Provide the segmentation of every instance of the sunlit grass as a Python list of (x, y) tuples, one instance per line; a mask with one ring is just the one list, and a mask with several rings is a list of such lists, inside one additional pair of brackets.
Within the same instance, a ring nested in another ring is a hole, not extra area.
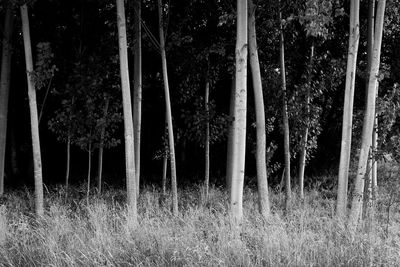
[(271, 193), (273, 215), (267, 220), (262, 219), (257, 212), (257, 196), (255, 191), (246, 188), (244, 197), (245, 218), (240, 228), (230, 223), (227, 203), (229, 195), (221, 189), (211, 188), (209, 201), (201, 200), (201, 190), (197, 187), (180, 191), (180, 214), (178, 218), (172, 215), (169, 206), (171, 199), (167, 198), (164, 202), (160, 201), (161, 194), (157, 189), (149, 188), (142, 190), (139, 202), (139, 226), (133, 232), (127, 224), (124, 191), (110, 190), (99, 196), (93, 195), (87, 207), (85, 197), (76, 190), (70, 193), (70, 198), (66, 202), (62, 188), (48, 193), (46, 199), (46, 215), (38, 220), (31, 214), (33, 198), (26, 190), (9, 193), (4, 198), (0, 207), (0, 266), (7, 266), (358, 266), (369, 265), (400, 266), (400, 228), (398, 211), (394, 210), (388, 227), (383, 207), (378, 213), (375, 231), (369, 232), (361, 227), (355, 236), (348, 232), (343, 222), (337, 221), (334, 217), (334, 199), (326, 199), (316, 191), (307, 192), (305, 201), (301, 201), (294, 196), (292, 212), (285, 214), (282, 210), (284, 203), (283, 195)]

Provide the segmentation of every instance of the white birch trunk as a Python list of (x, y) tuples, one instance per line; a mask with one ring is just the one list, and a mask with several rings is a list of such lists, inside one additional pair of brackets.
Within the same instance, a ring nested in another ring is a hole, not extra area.
[(363, 201), (364, 186), (367, 164), (372, 143), (372, 134), (374, 125), (375, 117), (376, 92), (378, 81), (377, 82), (379, 70), (381, 47), (383, 31), (384, 16), (386, 1), (384, 0), (379, 0), (377, 5), (375, 29), (375, 33), (373, 55), (370, 75), (369, 75), (367, 104), (364, 116), (362, 135), (362, 140), (357, 171), (350, 215), (349, 220), (349, 228), (353, 233), (357, 227), (360, 216)]
[(283, 25), (282, 14), (280, 11), (279, 15), (280, 25), (280, 61), (281, 75), (282, 97), (282, 114), (284, 137), (284, 147), (285, 169), (285, 193), (286, 197), (285, 202), (285, 207), (287, 211), (290, 209), (291, 203), (291, 193), (290, 162), (290, 132), (289, 126), (287, 106), (286, 93), (287, 89), (286, 88), (286, 71), (285, 67), (284, 42)]
[(259, 211), (264, 218), (270, 217), (270, 208), (267, 173), (266, 158), (266, 136), (264, 99), (263, 94), (259, 61), (257, 48), (255, 18), (255, 12), (256, 8), (251, 0), (249, 0), (249, 18), (248, 25), (250, 65), (251, 69), (253, 84), (255, 105), (256, 117), (257, 144), (256, 147), (256, 155), (257, 177), (258, 189)]
[(31, 78), (31, 74), (33, 70), (33, 65), (31, 45), (30, 32), (28, 12), (28, 8), (26, 4), (20, 7), (21, 14), (23, 35), (26, 65), (28, 88), (28, 94), (30, 111), (31, 127), (32, 143), (33, 159), (34, 169), (35, 191), (35, 211), (38, 216), (42, 216), (44, 211), (43, 204), (43, 192), (42, 171), (42, 167), (39, 135), (38, 116), (37, 107), (35, 86)]
[(128, 60), (127, 53), (126, 21), (125, 16), (124, 0), (116, 0), (117, 10), (118, 35), (119, 45), (120, 71), (121, 78), (122, 98), (123, 104), (124, 126), (125, 154), (126, 172), (127, 196), (129, 220), (134, 228), (137, 224), (137, 208), (136, 183), (134, 149), (134, 137), (132, 113), (129, 78)]
[(135, 32), (134, 63), (134, 91), (133, 108), (134, 106), (133, 115), (134, 132), (135, 152), (136, 181), (137, 192), (137, 196), (139, 196), (141, 160), (140, 149), (141, 151), (141, 128), (142, 106), (142, 58), (141, 27), (141, 0), (134, 0), (134, 14), (135, 12), (134, 21)]
[(169, 148), (170, 156), (171, 178), (172, 196), (173, 214), (178, 217), (178, 203), (177, 182), (176, 169), (174, 137), (172, 119), (171, 105), (170, 98), (168, 76), (167, 65), (165, 47), (165, 42), (163, 25), (162, 4), (161, 0), (158, 0), (159, 22), (160, 49), (162, 63), (162, 67), (164, 84), (164, 88), (166, 107), (166, 111), (168, 130)]
[(237, 37), (235, 54), (236, 52), (235, 97), (234, 125), (233, 138), (233, 146), (232, 153), (233, 161), (232, 172), (230, 180), (231, 182), (230, 203), (231, 215), (236, 222), (241, 222), (243, 215), (243, 190), (245, 167), (246, 130), (247, 97), (247, 62), (248, 46), (247, 42), (248, 38), (248, 22), (247, 18), (248, 12), (247, 0), (237, 0)]
[(354, 93), (358, 47), (359, 43), (359, 7), (360, 3), (359, 0), (354, 0), (350, 2), (350, 29), (348, 53), (347, 64), (347, 68), (344, 100), (343, 115), (342, 133), (341, 148), (339, 169), (338, 178), (337, 208), (336, 212), (338, 217), (343, 219), (346, 214), (347, 208), (348, 175), (350, 160), (352, 129), (352, 121), (353, 111)]

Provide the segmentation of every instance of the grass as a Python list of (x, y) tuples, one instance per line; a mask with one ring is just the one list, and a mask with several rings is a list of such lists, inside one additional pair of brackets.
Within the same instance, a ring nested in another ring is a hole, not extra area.
[(262, 220), (257, 211), (257, 196), (255, 191), (246, 188), (244, 201), (245, 219), (240, 227), (231, 224), (227, 208), (228, 196), (222, 189), (211, 188), (209, 201), (202, 204), (200, 190), (193, 188), (180, 191), (180, 217), (174, 217), (168, 207), (172, 199), (166, 199), (165, 204), (160, 202), (160, 192), (153, 188), (147, 188), (142, 191), (139, 201), (139, 226), (134, 231), (128, 227), (123, 191), (109, 190), (101, 196), (92, 196), (87, 206), (84, 195), (75, 190), (66, 202), (62, 188), (47, 193), (46, 202), (46, 215), (40, 219), (35, 219), (32, 213), (33, 197), (27, 190), (9, 193), (3, 199), (0, 206), (0, 266), (369, 266), (400, 266), (400, 236), (399, 211), (392, 211), (391, 220), (387, 226), (384, 206), (378, 209), (375, 231), (370, 233), (362, 226), (356, 235), (351, 235), (343, 223), (334, 218), (334, 199), (325, 198), (315, 191), (307, 192), (306, 199), (302, 202), (294, 196), (294, 205), (290, 214), (283, 215), (284, 195), (271, 193), (273, 216), (268, 220)]

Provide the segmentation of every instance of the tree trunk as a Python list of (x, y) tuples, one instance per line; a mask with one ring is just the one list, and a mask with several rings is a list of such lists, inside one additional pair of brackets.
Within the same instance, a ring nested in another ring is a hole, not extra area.
[(235, 92), (235, 101), (233, 135), (232, 163), (233, 163), (230, 181), (231, 181), (230, 204), (231, 214), (234, 220), (240, 223), (243, 216), (243, 190), (245, 166), (246, 130), (247, 97), (247, 75), (248, 37), (248, 18), (247, 20), (248, 12), (247, 0), (237, 0), (237, 32), (236, 47)]
[(257, 180), (258, 185), (258, 189), (259, 211), (264, 218), (270, 217), (270, 205), (269, 200), (268, 185), (266, 161), (266, 153), (265, 112), (263, 94), (261, 77), (256, 38), (255, 15), (256, 8), (254, 5), (252, 0), (249, 0), (249, 19), (248, 24), (250, 65), (251, 69), (253, 84), (255, 105), (256, 117), (257, 144), (256, 149)]
[(305, 100), (306, 108), (306, 123), (303, 134), (302, 139), (301, 145), (302, 145), (300, 154), (299, 163), (299, 180), (300, 198), (303, 199), (304, 197), (304, 176), (306, 161), (307, 149), (308, 135), (310, 124), (310, 105), (311, 91), (312, 75), (314, 59), (314, 41), (313, 41), (311, 46), (310, 61), (310, 71), (308, 74), (307, 88), (306, 95), (306, 102)]
[(67, 155), (66, 164), (66, 168), (65, 181), (65, 185), (66, 193), (68, 193), (69, 184), (70, 166), (70, 152), (71, 142), (71, 138), (72, 137), (68, 136), (67, 143), (67, 151), (66, 157)]
[[(371, 180), (372, 178), (373, 192), (373, 196), (376, 201), (378, 187), (377, 178), (377, 158), (375, 157), (373, 158), (372, 167), (372, 175)], [(378, 148), (378, 131), (377, 133), (378, 125), (378, 119), (379, 118), (375, 117), (375, 123), (373, 131), (372, 140), (372, 149), (376, 152)], [(378, 87), (377, 90), (378, 92)]]
[(368, 159), (372, 143), (372, 135), (375, 118), (375, 113), (376, 95), (377, 83), (380, 61), (381, 45), (382, 41), (384, 16), (386, 1), (384, 0), (378, 0), (376, 15), (375, 30), (373, 56), (371, 66), (371, 71), (369, 75), (367, 104), (364, 116), (362, 135), (362, 140), (355, 184), (353, 195), (352, 204), (349, 220), (349, 229), (354, 232), (357, 226), (363, 201), (364, 181)]
[(172, 118), (171, 106), (169, 88), (168, 76), (166, 56), (165, 47), (165, 40), (163, 26), (162, 4), (161, 0), (158, 0), (159, 24), (160, 48), (161, 57), (162, 61), (162, 69), (163, 73), (164, 87), (166, 107), (166, 111), (168, 128), (169, 150), (170, 155), (171, 175), (172, 196), (173, 214), (178, 217), (178, 201), (176, 167), (173, 129)]
[(119, 47), (120, 69), (123, 105), (124, 125), (125, 154), (126, 172), (127, 195), (129, 220), (136, 226), (137, 224), (137, 208), (136, 185), (134, 143), (134, 137), (132, 113), (129, 78), (128, 60), (127, 53), (126, 23), (125, 16), (124, 0), (116, 0), (117, 10), (117, 14)]
[(135, 32), (134, 61), (134, 89), (133, 108), (134, 106), (133, 115), (134, 138), (135, 146), (135, 157), (136, 177), (137, 197), (139, 196), (140, 178), (141, 157), (140, 153), (141, 147), (141, 127), (142, 105), (142, 57), (141, 46), (142, 48), (141, 39), (141, 0), (134, 0), (134, 14), (135, 12), (134, 21)]
[(231, 93), (230, 98), (230, 111), (229, 115), (232, 120), (229, 125), (228, 133), (227, 152), (226, 174), (226, 186), (230, 193), (231, 185), (232, 170), (233, 162), (233, 141), (234, 123), (235, 117), (234, 113), (235, 109), (235, 79), (232, 79)]
[(4, 32), (2, 48), (2, 53), (0, 87), (0, 197), (4, 192), (4, 180), (5, 158), (6, 145), (7, 125), (8, 104), (9, 94), (10, 80), (11, 68), (12, 46), (12, 42), (13, 22), (14, 18), (12, 10), (12, 5), (10, 2), (7, 7), (5, 18), (4, 27)]
[(87, 200), (87, 205), (89, 205), (90, 186), (91, 180), (91, 164), (92, 148), (92, 144), (93, 143), (89, 142), (88, 149), (88, 163), (87, 180), (87, 192), (86, 196)]
[(166, 194), (167, 175), (167, 171), (168, 159), (167, 155), (164, 155), (163, 158), (163, 167), (162, 184), (162, 191), (164, 197)]
[(342, 218), (346, 215), (347, 205), (348, 175), (350, 160), (351, 147), (353, 107), (356, 70), (357, 57), (359, 41), (359, 7), (360, 3), (359, 0), (350, 1), (350, 29), (348, 53), (347, 64), (346, 80), (344, 101), (341, 148), (339, 170), (338, 179), (337, 208), (336, 212), (338, 217)]
[(208, 68), (206, 77), (205, 96), (205, 110), (207, 118), (206, 120), (205, 141), (205, 182), (204, 180), (205, 186), (205, 194), (206, 200), (208, 200), (209, 190), (209, 186), (210, 166), (210, 133), (209, 112), (209, 89), (210, 85), (209, 78), (209, 65)]
[[(365, 187), (366, 195), (366, 200), (364, 204), (365, 208), (363, 207), (366, 217), (370, 217), (372, 220), (373, 211), (372, 213), (373, 205), (373, 193), (374, 189), (373, 182), (373, 173), (374, 165), (376, 168), (374, 152), (376, 147), (376, 142), (374, 142), (374, 137), (376, 137), (375, 120), (374, 125), (372, 136), (371, 152), (370, 156), (368, 160), (367, 169), (367, 176), (366, 174), (367, 182), (367, 186)], [(367, 102), (368, 92), (368, 88), (369, 76), (371, 72), (372, 61), (373, 57), (374, 38), (375, 18), (375, 0), (369, 0), (368, 18), (367, 45), (367, 66), (366, 89), (366, 104)], [(376, 97), (378, 97), (378, 92), (376, 92)], [(371, 225), (368, 223), (369, 227)]]
[(103, 112), (103, 123), (100, 135), (100, 141), (98, 159), (98, 175), (97, 186), (98, 192), (100, 195), (102, 188), (102, 176), (103, 162), (104, 142), (105, 133), (106, 127), (106, 121), (108, 110), (109, 102), (109, 98), (107, 97), (105, 101), (105, 104)]
[(36, 96), (35, 86), (31, 78), (31, 74), (33, 70), (33, 64), (31, 47), (30, 30), (29, 25), (28, 8), (26, 4), (20, 7), (21, 13), (22, 25), (24, 44), (27, 76), (28, 90), (29, 105), (30, 109), (31, 129), (32, 141), (33, 161), (34, 169), (35, 191), (35, 211), (38, 216), (42, 216), (44, 211), (43, 204), (43, 193), (42, 170), (41, 156), (39, 135), (38, 118)]
[(287, 211), (290, 209), (291, 203), (291, 189), (290, 166), (290, 137), (288, 116), (286, 94), (286, 73), (285, 66), (284, 45), (283, 22), (282, 18), (282, 14), (280, 11), (279, 15), (280, 25), (280, 59), (281, 75), (282, 97), (282, 114), (284, 137), (284, 147), (285, 169), (285, 193), (286, 197), (285, 202), (285, 207)]

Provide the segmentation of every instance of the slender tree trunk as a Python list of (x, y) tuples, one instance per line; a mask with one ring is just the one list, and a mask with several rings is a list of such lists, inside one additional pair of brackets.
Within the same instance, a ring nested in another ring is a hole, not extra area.
[(166, 194), (167, 175), (167, 171), (168, 159), (167, 155), (164, 155), (163, 158), (163, 167), (162, 184), (162, 191), (164, 197)]
[(33, 70), (33, 64), (31, 47), (30, 30), (29, 25), (28, 8), (26, 4), (20, 7), (21, 13), (22, 25), (24, 44), (27, 76), (28, 88), (28, 94), (30, 111), (31, 127), (32, 141), (33, 159), (34, 169), (35, 191), (35, 211), (38, 216), (42, 216), (44, 211), (43, 204), (43, 192), (42, 171), (42, 167), (40, 146), (37, 107), (35, 86), (31, 78), (31, 74)]
[(230, 180), (231, 182), (230, 203), (231, 215), (236, 222), (241, 222), (243, 215), (243, 190), (245, 166), (246, 130), (247, 97), (247, 75), (248, 37), (248, 5), (247, 0), (237, 0), (237, 34), (236, 47), (235, 92), (235, 101), (233, 141), (233, 146), (232, 153), (233, 161), (232, 172)]
[(384, 0), (378, 0), (376, 15), (374, 44), (373, 55), (371, 67), (371, 71), (369, 75), (367, 104), (364, 116), (362, 135), (362, 140), (355, 184), (353, 195), (352, 204), (349, 220), (349, 227), (351, 231), (355, 230), (357, 226), (363, 201), (364, 181), (368, 159), (372, 143), (372, 135), (375, 118), (375, 114), (376, 94), (378, 73), (379, 71), (381, 47), (383, 31), (384, 16), (386, 1)]
[(228, 133), (227, 152), (226, 174), (226, 187), (230, 192), (231, 186), (232, 169), (233, 163), (233, 141), (234, 123), (235, 117), (234, 113), (235, 109), (235, 79), (232, 79), (231, 93), (230, 98), (230, 117), (232, 120), (229, 125)]
[(291, 189), (290, 166), (290, 137), (288, 116), (286, 94), (286, 73), (285, 66), (284, 45), (283, 22), (282, 18), (282, 14), (280, 11), (279, 15), (280, 25), (280, 65), (281, 69), (282, 103), (282, 114), (284, 137), (284, 147), (285, 169), (285, 192), (286, 198), (285, 202), (286, 210), (289, 210), (291, 205)]
[(134, 106), (133, 115), (134, 132), (135, 152), (136, 181), (137, 191), (137, 197), (139, 196), (140, 178), (141, 157), (140, 153), (141, 147), (141, 127), (142, 105), (142, 57), (141, 46), (142, 48), (141, 39), (141, 0), (134, 0), (134, 10), (135, 14), (134, 19), (135, 34), (134, 59), (134, 91), (133, 108)]
[(11, 123), (10, 140), (10, 154), (11, 168), (13, 177), (17, 177), (19, 175), (18, 162), (18, 156), (16, 139), (15, 134), (15, 129), (13, 123)]
[(304, 197), (304, 176), (306, 161), (307, 149), (308, 135), (310, 124), (310, 109), (311, 91), (312, 75), (314, 59), (314, 41), (313, 41), (311, 46), (310, 61), (310, 73), (308, 73), (307, 89), (306, 94), (306, 102), (305, 100), (306, 108), (306, 123), (303, 134), (302, 138), (302, 142), (301, 144), (302, 146), (300, 154), (299, 163), (299, 180), (300, 198), (303, 199)]
[(248, 0), (249, 6), (249, 18), (248, 24), (250, 64), (252, 76), (254, 93), (256, 117), (257, 142), (256, 153), (257, 177), (258, 189), (259, 211), (265, 219), (270, 216), (270, 208), (268, 188), (267, 170), (266, 161), (266, 154), (265, 111), (261, 77), (256, 38), (255, 13), (256, 8), (254, 5), (252, 0)]
[[(375, 157), (373, 158), (372, 169), (372, 178), (371, 176), (373, 187), (373, 196), (375, 200), (377, 196), (378, 185), (377, 180), (377, 158)], [(377, 151), (378, 145), (378, 134), (377, 130), (378, 126), (378, 119), (379, 118), (375, 117), (375, 123), (372, 138), (372, 147), (374, 151)], [(378, 87), (377, 90), (378, 92)]]
[(12, 5), (10, 2), (7, 7), (5, 18), (4, 27), (4, 32), (2, 48), (2, 53), (0, 87), (0, 197), (4, 192), (4, 180), (5, 158), (6, 143), (7, 127), (7, 123), (8, 105), (10, 82), (11, 67), (12, 47), (12, 41), (13, 23), (14, 17), (12, 11)]
[(343, 112), (342, 137), (338, 179), (337, 208), (336, 212), (338, 217), (342, 218), (346, 215), (347, 205), (348, 177), (348, 173), (349, 169), (351, 148), (352, 128), (353, 105), (354, 99), (354, 93), (356, 70), (357, 57), (359, 41), (359, 7), (360, 3), (359, 0), (350, 1), (350, 29), (348, 53), (345, 92)]
[(69, 184), (70, 168), (70, 156), (71, 138), (69, 134), (67, 141), (67, 146), (66, 157), (67, 155), (66, 164), (66, 169), (65, 180), (65, 184), (66, 192), (68, 193)]
[(87, 192), (86, 196), (87, 200), (87, 204), (89, 204), (90, 187), (91, 179), (91, 165), (92, 148), (92, 144), (93, 143), (89, 142), (88, 149), (88, 163), (87, 180)]
[(165, 42), (163, 26), (162, 4), (161, 0), (158, 0), (159, 24), (160, 48), (161, 57), (162, 61), (162, 67), (163, 73), (164, 87), (166, 106), (166, 111), (168, 128), (169, 150), (170, 155), (171, 175), (172, 196), (173, 212), (174, 216), (178, 216), (178, 201), (177, 184), (176, 167), (173, 129), (172, 118), (171, 106), (169, 88), (168, 76), (166, 56), (165, 47)]
[(209, 186), (210, 166), (210, 133), (209, 112), (209, 89), (210, 85), (209, 78), (209, 69), (210, 67), (208, 66), (207, 74), (206, 76), (205, 97), (205, 110), (207, 118), (206, 120), (205, 141), (205, 182), (204, 180), (205, 186), (205, 194), (206, 200), (208, 200), (209, 190)]
[(98, 192), (100, 195), (102, 188), (102, 176), (103, 162), (104, 142), (106, 126), (106, 121), (108, 110), (109, 102), (109, 98), (107, 97), (105, 101), (105, 104), (103, 112), (103, 123), (100, 135), (100, 141), (98, 159), (98, 178), (97, 182), (98, 182), (97, 186)]
[(137, 197), (135, 168), (134, 141), (134, 136), (132, 112), (129, 78), (128, 60), (127, 53), (126, 23), (125, 15), (124, 0), (116, 0), (119, 43), (120, 73), (121, 77), (122, 97), (123, 103), (124, 125), (125, 154), (126, 170), (127, 195), (129, 220), (132, 222), (133, 226), (137, 226)]
[[(375, 20), (375, 0), (369, 0), (368, 19), (367, 49), (367, 58), (368, 56), (367, 65), (366, 90), (366, 101), (365, 107), (367, 108), (368, 87), (369, 77), (371, 70), (373, 55), (374, 42)], [(373, 169), (376, 165), (374, 162), (375, 159), (373, 150), (374, 151), (376, 144), (374, 141), (375, 133), (375, 120), (374, 122), (374, 128), (372, 133), (372, 137), (371, 152), (368, 160), (367, 169), (367, 174), (366, 176), (367, 180), (366, 193), (365, 210), (365, 216), (372, 219), (373, 211), (373, 174)], [(376, 97), (378, 97), (378, 92), (376, 92)], [(361, 215), (364, 212), (360, 212)], [(368, 223), (369, 227), (371, 225)]]

